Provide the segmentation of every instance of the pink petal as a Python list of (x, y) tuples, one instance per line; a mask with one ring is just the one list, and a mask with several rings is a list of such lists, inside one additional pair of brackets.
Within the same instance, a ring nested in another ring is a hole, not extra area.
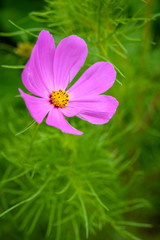
[(75, 35), (72, 35), (62, 40), (59, 44), (56, 50), (54, 62), (54, 71), (55, 83), (56, 87), (55, 90), (59, 90), (61, 87), (64, 91), (65, 90), (69, 82), (73, 81), (72, 80), (78, 72), (84, 63), (88, 53), (87, 46), (84, 40)]
[(20, 89), (19, 90), (21, 96), (24, 100), (29, 111), (32, 117), (34, 118), (36, 122), (40, 123), (42, 122), (44, 118), (53, 106), (50, 104), (49, 99), (40, 98), (29, 95), (25, 93)]
[(76, 116), (80, 111), (80, 109), (75, 107), (76, 106), (72, 106), (72, 102), (71, 105), (69, 102), (69, 105), (65, 107), (60, 109), (60, 110), (65, 116), (70, 117)]
[(55, 46), (53, 37), (50, 33), (44, 30), (40, 32), (38, 39), (32, 51), (31, 57), (27, 63), (25, 68), (22, 73), (22, 80), (25, 87), (32, 93), (38, 96), (43, 97), (48, 97), (51, 92), (52, 92), (54, 88), (53, 75), (53, 62), (55, 50)]
[(68, 123), (60, 110), (56, 108), (52, 108), (48, 115), (47, 120), (46, 118), (46, 123), (49, 125), (53, 126), (60, 129), (62, 132), (78, 135), (84, 134), (82, 132), (78, 130), (73, 127)]
[(74, 85), (67, 91), (70, 95), (70, 98), (78, 99), (84, 96), (89, 96), (103, 93), (104, 92), (110, 88), (113, 84), (115, 80), (116, 76), (116, 73), (113, 66), (110, 63), (106, 62), (98, 62), (94, 64), (84, 72), (84, 73)]
[(79, 113), (77, 116), (82, 119), (87, 121), (93, 124), (103, 124), (108, 122), (114, 114), (115, 113), (118, 106), (118, 101), (114, 98), (110, 96), (103, 95), (99, 95), (95, 97), (87, 100), (76, 100), (71, 102), (72, 107), (79, 108)]

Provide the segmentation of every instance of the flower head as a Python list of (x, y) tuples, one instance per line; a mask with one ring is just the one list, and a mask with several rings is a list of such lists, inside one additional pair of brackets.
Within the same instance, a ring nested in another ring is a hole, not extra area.
[(34, 46), (34, 44), (29, 42), (20, 42), (16, 45), (18, 46), (14, 49), (14, 52), (18, 55), (22, 57), (29, 58), (31, 53)]
[(55, 50), (54, 40), (51, 34), (43, 29), (40, 33), (37, 41), (32, 51), (31, 56), (22, 73), (22, 81), (27, 90), (36, 96), (32, 96), (25, 93), (20, 89), (19, 90), (21, 95), (24, 100), (31, 115), (38, 123), (41, 123), (47, 114), (46, 123), (59, 129), (62, 131), (67, 133), (79, 135), (83, 133), (71, 126), (63, 116), (70, 117), (76, 116), (93, 124), (103, 124), (108, 122), (115, 112), (118, 105), (118, 103), (116, 99), (110, 96), (104, 95), (99, 95), (109, 89), (113, 84), (116, 77), (116, 73), (112, 64), (105, 62), (98, 62), (89, 67), (77, 81), (76, 83), (67, 90), (68, 83), (71, 82), (84, 63), (87, 56), (87, 46), (84, 40), (75, 35), (72, 35), (62, 40)]

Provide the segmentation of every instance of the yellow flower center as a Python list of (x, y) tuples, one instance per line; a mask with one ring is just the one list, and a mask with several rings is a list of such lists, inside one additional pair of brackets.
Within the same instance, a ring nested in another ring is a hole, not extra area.
[(69, 98), (69, 94), (65, 91), (61, 89), (57, 90), (59, 91), (53, 91), (51, 94), (51, 103), (56, 107), (64, 108), (64, 107), (68, 105), (68, 101), (70, 100)]

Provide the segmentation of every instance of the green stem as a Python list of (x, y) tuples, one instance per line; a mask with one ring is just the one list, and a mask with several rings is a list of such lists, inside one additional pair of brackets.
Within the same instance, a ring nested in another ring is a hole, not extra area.
[(36, 127), (33, 135), (31, 141), (29, 148), (27, 152), (27, 158), (31, 152), (34, 141), (37, 135), (38, 131), (40, 127), (40, 125), (39, 123)]
[(48, 184), (48, 183), (51, 179), (51, 178), (50, 176), (47, 180), (38, 191), (28, 198), (24, 200), (23, 200), (20, 202), (16, 204), (0, 214), (0, 217), (2, 217), (9, 212), (22, 205), (23, 204), (24, 204), (31, 201), (37, 197), (43, 190)]

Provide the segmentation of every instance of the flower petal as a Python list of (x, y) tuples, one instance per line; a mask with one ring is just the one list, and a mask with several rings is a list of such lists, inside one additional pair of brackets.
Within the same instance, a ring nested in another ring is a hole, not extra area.
[(116, 72), (111, 64), (107, 62), (98, 62), (94, 64), (84, 72), (84, 73), (74, 85), (68, 90), (66, 91), (70, 94), (70, 98), (78, 99), (84, 96), (89, 96), (97, 94), (100, 94), (108, 90), (113, 84), (115, 80), (116, 76)]
[(38, 39), (32, 51), (31, 57), (27, 63), (25, 68), (22, 73), (22, 80), (25, 87), (32, 93), (38, 96), (43, 97), (48, 97), (51, 92), (52, 92), (54, 88), (53, 75), (53, 62), (55, 50), (55, 46), (53, 37), (50, 33), (44, 30), (40, 32)]
[(60, 129), (62, 131), (66, 133), (75, 134), (75, 135), (79, 135), (83, 134), (82, 132), (76, 129), (69, 124), (65, 118), (60, 110), (56, 108), (52, 108), (48, 115), (47, 120), (46, 118), (46, 123), (49, 125), (53, 126)]
[(103, 95), (98, 95), (96, 97), (84, 100), (79, 100), (71, 102), (72, 107), (79, 108), (79, 114), (76, 116), (78, 117), (89, 122), (93, 124), (103, 124), (108, 122), (114, 114), (115, 113), (118, 106), (118, 102), (114, 97)]
[(88, 53), (87, 46), (84, 40), (79, 37), (75, 35), (72, 35), (62, 40), (57, 47), (55, 54), (54, 65), (54, 75), (56, 88), (54, 89), (57, 90), (61, 89), (65, 90), (69, 82), (73, 81), (72, 80), (78, 72), (84, 63)]
[(79, 112), (80, 114), (80, 109), (76, 107), (75, 108), (75, 104), (73, 107), (71, 102), (71, 105), (69, 102), (69, 105), (65, 107), (60, 109), (60, 110), (65, 116), (70, 117), (76, 116)]
[(40, 98), (29, 95), (25, 93), (20, 89), (19, 90), (21, 96), (24, 100), (29, 111), (31, 115), (36, 121), (36, 122), (40, 123), (42, 122), (44, 118), (53, 106), (50, 104), (49, 99)]

